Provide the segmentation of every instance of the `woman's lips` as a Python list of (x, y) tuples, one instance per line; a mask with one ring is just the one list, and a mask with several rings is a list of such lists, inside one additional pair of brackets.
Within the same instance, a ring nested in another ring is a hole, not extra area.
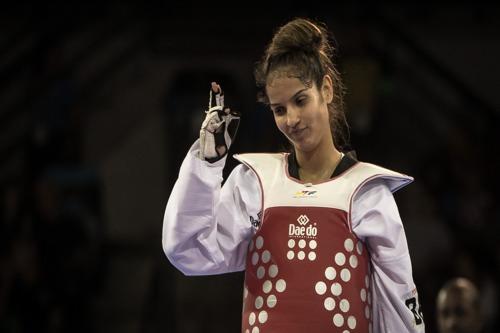
[(294, 139), (301, 139), (304, 135), (307, 128), (306, 126), (306, 128), (298, 129), (294, 130), (290, 132), (290, 137)]

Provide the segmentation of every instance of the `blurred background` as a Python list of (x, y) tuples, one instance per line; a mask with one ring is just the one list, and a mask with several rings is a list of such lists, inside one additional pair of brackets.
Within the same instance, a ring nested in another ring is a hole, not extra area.
[[(324, 21), (333, 33), (339, 49), (337, 62), (347, 87), (347, 108), (351, 131), (351, 143), (359, 158), (414, 176), (416, 182), (396, 194), (411, 253), (413, 268), (428, 332), (436, 332), (435, 298), (440, 287), (451, 277), (466, 276), (480, 287), (486, 332), (498, 332), (500, 241), (499, 181), (500, 67), (500, 5), (473, 3), (396, 5), (382, 0), (369, 6), (360, 1), (305, 3), (297, 1), (219, 5), (160, 1), (129, 4), (118, 2), (76, 3), (3, 4), (0, 16), (0, 332), (237, 332), (240, 326), (243, 273), (206, 277), (186, 277), (176, 271), (163, 254), (161, 243), (163, 212), (182, 160), (199, 131), (211, 81), (219, 81), (225, 90), (226, 102), (244, 114), (232, 153), (282, 150), (284, 141), (276, 131), (271, 112), (256, 103), (253, 68), (277, 27), (300, 15)], [(228, 159), (225, 176), (237, 163)]]

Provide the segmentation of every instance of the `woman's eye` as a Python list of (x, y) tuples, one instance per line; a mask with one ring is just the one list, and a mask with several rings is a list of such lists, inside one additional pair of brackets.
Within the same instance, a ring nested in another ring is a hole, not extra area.
[(296, 100), (296, 104), (299, 106), (303, 106), (306, 102), (306, 98), (302, 97), (304, 98), (299, 98)]
[(284, 113), (285, 109), (282, 107), (277, 107), (273, 109), (273, 113), (278, 115)]

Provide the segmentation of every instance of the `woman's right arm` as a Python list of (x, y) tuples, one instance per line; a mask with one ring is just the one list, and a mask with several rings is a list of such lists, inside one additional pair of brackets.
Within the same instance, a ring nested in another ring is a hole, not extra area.
[(162, 241), (165, 254), (173, 265), (186, 275), (200, 275), (217, 274), (244, 270), (248, 244), (253, 233), (251, 218), (256, 220), (261, 209), (260, 187), (256, 175), (243, 164), (236, 166), (221, 189), (222, 173), (226, 157), (214, 163), (209, 163), (199, 158), (199, 139), (191, 148), (183, 162), (176, 182), (169, 198), (164, 216)]

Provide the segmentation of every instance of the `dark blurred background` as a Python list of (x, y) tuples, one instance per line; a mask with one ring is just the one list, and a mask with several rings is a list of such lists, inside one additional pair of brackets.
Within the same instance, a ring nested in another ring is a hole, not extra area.
[[(161, 250), (161, 234), (164, 209), (182, 159), (199, 132), (211, 80), (220, 81), (226, 92), (226, 103), (243, 112), (242, 122), (232, 153), (282, 150), (283, 143), (269, 111), (256, 103), (252, 70), (276, 28), (292, 18), (302, 15), (326, 22), (339, 45), (338, 63), (347, 87), (347, 103), (352, 145), (361, 159), (415, 176), (415, 183), (396, 194), (410, 248), (414, 272), (428, 332), (435, 332), (435, 297), (444, 282), (454, 276), (467, 276), (480, 287), (486, 332), (498, 332), (500, 247), (498, 198), (500, 75), (500, 5), (474, 3), (397, 5), (382, 1), (369, 6), (360, 1), (306, 3), (297, 1), (225, 5), (204, 3), (156, 1), (132, 4), (113, 2), (99, 4), (77, 3), (3, 4), (0, 13), (0, 332), (238, 332), (241, 318), (242, 273), (205, 277), (185, 277), (174, 269)], [(228, 160), (225, 175), (237, 164), (232, 158)]]

